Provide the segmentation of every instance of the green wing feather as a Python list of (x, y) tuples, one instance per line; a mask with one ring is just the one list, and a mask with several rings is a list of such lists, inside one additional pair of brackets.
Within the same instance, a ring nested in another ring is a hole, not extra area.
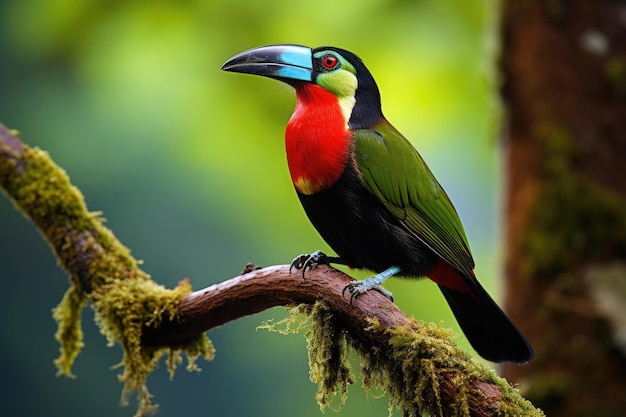
[(449, 198), (414, 147), (391, 125), (384, 120), (371, 130), (358, 130), (354, 132), (356, 164), (368, 188), (390, 211), (436, 253), (457, 269), (471, 276), (474, 264), (468, 242), (461, 222)]

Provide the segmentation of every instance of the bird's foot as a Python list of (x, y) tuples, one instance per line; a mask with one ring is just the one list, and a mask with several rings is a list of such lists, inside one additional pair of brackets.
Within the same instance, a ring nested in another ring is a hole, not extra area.
[(302, 269), (302, 276), (304, 280), (306, 272), (315, 267), (322, 264), (330, 264), (332, 258), (327, 256), (326, 254), (319, 250), (318, 250), (310, 254), (302, 254), (296, 257), (292, 262), (290, 266), (289, 272), (291, 273), (293, 269)]
[(348, 291), (350, 294), (350, 304), (353, 305), (353, 301), (361, 295), (371, 290), (377, 291), (393, 302), (393, 297), (391, 292), (383, 287), (380, 280), (375, 276), (360, 280), (354, 281), (345, 286), (341, 294), (346, 298), (345, 292)]
[(354, 300), (361, 295), (371, 290), (377, 291), (393, 302), (393, 297), (391, 292), (383, 287), (382, 284), (386, 279), (398, 273), (401, 269), (395, 265), (374, 276), (358, 281), (354, 281), (345, 286), (342, 292), (342, 296), (344, 297), (347, 290), (350, 294), (350, 303), (352, 306)]

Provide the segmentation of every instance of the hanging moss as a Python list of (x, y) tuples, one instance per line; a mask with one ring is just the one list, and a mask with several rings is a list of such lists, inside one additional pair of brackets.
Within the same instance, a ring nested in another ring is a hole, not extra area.
[[(346, 402), (348, 390), (348, 385), (354, 384), (355, 379), (351, 371), (348, 355), (348, 340), (345, 332), (336, 325), (335, 320), (328, 308), (322, 303), (318, 302), (314, 306), (303, 304), (286, 308), (289, 316), (278, 322), (269, 321), (262, 324), (259, 328), (286, 334), (296, 333), (305, 330), (309, 360), (310, 376), (311, 381), (319, 385), (315, 397), (322, 411), (327, 408), (332, 408), (338, 411)], [(339, 395), (339, 404), (333, 407), (333, 400)]]
[(81, 312), (87, 301), (87, 297), (74, 286), (71, 286), (66, 292), (61, 302), (53, 311), (53, 318), (57, 321), (58, 327), (55, 337), (60, 346), (60, 356), (54, 362), (58, 370), (57, 376), (64, 375), (74, 377), (71, 371), (72, 364), (84, 345), (81, 324)]
[[(541, 411), (537, 410), (504, 380), (459, 349), (452, 340), (452, 332), (440, 326), (413, 321), (411, 327), (401, 327), (386, 329), (375, 319), (371, 319), (368, 331), (374, 333), (383, 333), (388, 344), (375, 347), (364, 346), (350, 337), (349, 333), (338, 324), (323, 302), (319, 301), (313, 306), (301, 305), (288, 308), (289, 317), (276, 323), (268, 321), (259, 327), (286, 334), (306, 330), (307, 343), (312, 381), (318, 384), (316, 399), (322, 410), (329, 407), (334, 396), (340, 395), (339, 409), (346, 402), (347, 387), (355, 382), (348, 359), (349, 346), (359, 355), (365, 390), (378, 389), (388, 394), (390, 416), (395, 408), (406, 416), (419, 416), (425, 413), (432, 416), (470, 416), (469, 397), (481, 395), (475, 385), (478, 380), (499, 387), (503, 399), (498, 416), (542, 416)], [(442, 400), (442, 384), (450, 379), (448, 375), (456, 375), (452, 382), (455, 394), (452, 404)]]
[(355, 378), (351, 371), (350, 363), (348, 357), (348, 344), (346, 332), (335, 324), (335, 320), (329, 309), (322, 303), (316, 303), (310, 311), (311, 322), (316, 324), (309, 327), (306, 333), (307, 345), (309, 359), (310, 377), (311, 381), (319, 385), (315, 397), (321, 409), (330, 408), (333, 402), (333, 397), (340, 395), (340, 403), (334, 408), (337, 410), (343, 407), (347, 398), (348, 386), (355, 383)]
[(140, 406), (137, 415), (143, 415), (154, 410), (150, 402), (151, 397), (145, 385), (146, 379), (155, 368), (158, 361), (164, 353), (169, 353), (168, 368), (171, 375), (180, 361), (180, 353), (184, 352), (189, 359), (188, 369), (196, 370), (195, 360), (201, 355), (208, 360), (213, 358), (215, 351), (209, 340), (203, 335), (175, 349), (164, 347), (147, 347), (142, 344), (142, 332), (145, 326), (158, 326), (162, 320), (175, 319), (178, 306), (182, 298), (191, 292), (191, 287), (186, 280), (173, 290), (169, 290), (149, 280), (127, 279), (111, 282), (99, 287), (92, 296), (96, 313), (96, 321), (102, 333), (107, 339), (110, 346), (117, 342), (121, 344), (124, 352), (122, 361), (123, 369), (120, 379), (124, 384), (122, 403), (126, 403), (127, 394), (134, 391), (139, 392)]

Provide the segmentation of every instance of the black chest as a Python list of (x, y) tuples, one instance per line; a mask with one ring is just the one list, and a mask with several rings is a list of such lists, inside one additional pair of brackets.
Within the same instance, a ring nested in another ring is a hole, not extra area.
[(381, 202), (362, 183), (354, 164), (349, 163), (339, 178), (330, 188), (311, 195), (298, 194), (304, 209), (311, 222), (323, 238), (341, 258), (354, 268), (363, 268), (380, 272), (392, 266), (399, 266), (404, 271), (398, 275), (421, 276), (436, 263), (436, 255), (411, 231), (389, 212)]

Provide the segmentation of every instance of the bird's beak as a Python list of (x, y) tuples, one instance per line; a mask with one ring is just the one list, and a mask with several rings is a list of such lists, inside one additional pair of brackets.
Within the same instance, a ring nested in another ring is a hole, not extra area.
[(245, 73), (264, 76), (277, 79), (290, 84), (300, 81), (313, 82), (313, 73), (312, 52), (311, 48), (297, 45), (282, 44), (276, 45), (264, 46), (248, 50), (238, 54), (229, 59), (220, 69), (227, 71)]

